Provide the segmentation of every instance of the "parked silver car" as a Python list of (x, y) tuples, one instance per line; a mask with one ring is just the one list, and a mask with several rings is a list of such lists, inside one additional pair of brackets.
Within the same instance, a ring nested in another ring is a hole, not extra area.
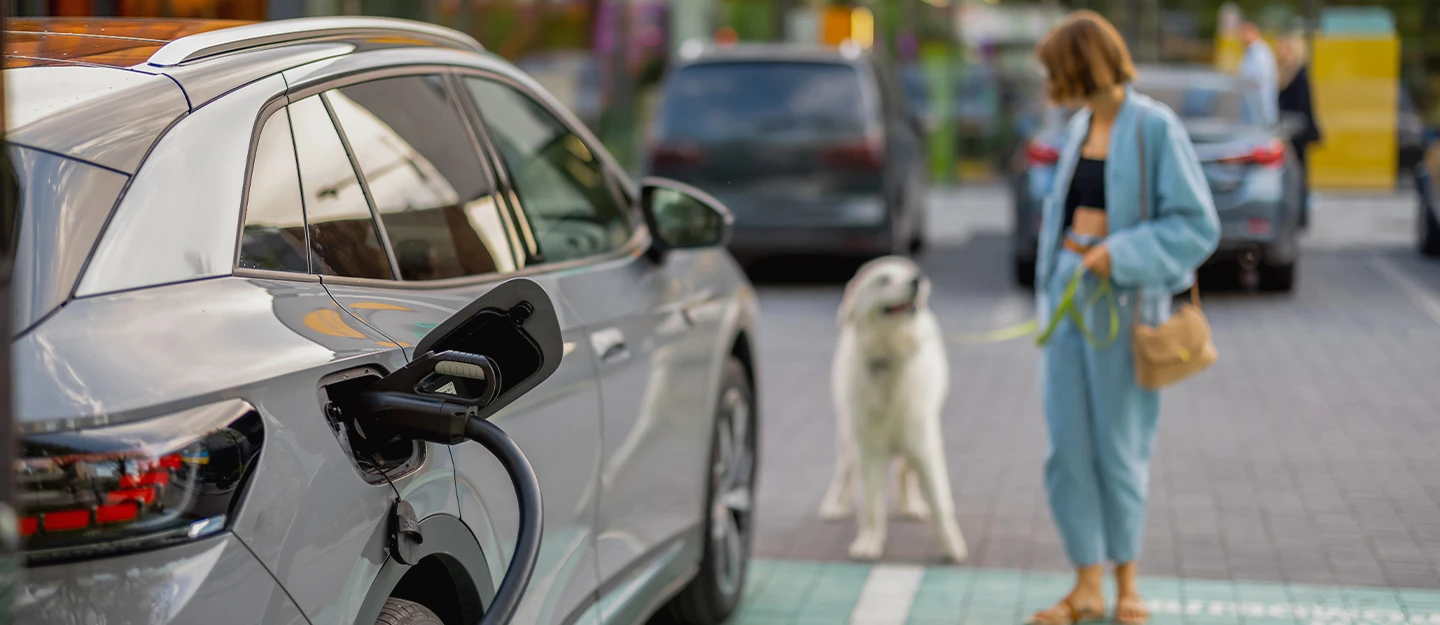
[[(476, 623), (516, 549), (516, 495), (499, 462), (479, 446), (427, 444), (368, 427), (361, 398), (386, 376), (459, 335), (479, 350), (514, 350), (515, 330), (453, 322), (518, 276), (543, 286), (563, 343), (563, 356), (549, 378), (492, 417), (529, 456), (544, 496), (544, 541), (517, 623), (634, 623), (665, 607), (682, 623), (720, 623), (740, 600), (749, 548), (756, 455), (754, 292), (725, 249), (729, 213), (705, 193), (663, 179), (632, 182), (588, 131), (533, 80), (460, 33), (419, 23), (369, 18), (313, 18), (255, 24), (162, 20), (23, 21), (8, 25), (5, 82), (10, 150), (21, 190), (21, 227), (13, 288), (17, 329), (12, 345), (21, 434), (21, 527), (28, 566), (16, 607), (22, 623), (184, 623), (327, 624)], [(439, 376), (426, 392), (462, 396), (465, 379)]]
[[(1222, 228), (1219, 247), (1206, 264), (1212, 267), (1224, 266), (1239, 272), (1255, 272), (1259, 289), (1286, 293), (1294, 288), (1303, 198), (1298, 162), (1287, 146), (1294, 129), (1285, 123), (1267, 124), (1261, 119), (1259, 98), (1255, 90), (1236, 78), (1208, 68), (1142, 67), (1133, 88), (1169, 106), (1185, 125), (1212, 192)], [(1014, 199), (1013, 246), (1014, 278), (1024, 286), (1032, 283), (1042, 204), (1053, 184), (1066, 128), (1073, 110), (1054, 108), (1047, 111), (1044, 125), (1024, 148), (1024, 161), (1010, 181)]]

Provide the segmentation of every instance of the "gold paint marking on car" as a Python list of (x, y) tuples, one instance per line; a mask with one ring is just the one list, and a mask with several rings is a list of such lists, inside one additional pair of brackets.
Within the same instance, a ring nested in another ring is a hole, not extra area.
[(350, 306), (357, 309), (374, 310), (387, 310), (394, 311), (413, 312), (413, 309), (401, 305), (378, 302), (358, 302)]
[(306, 314), (303, 320), (306, 327), (326, 335), (347, 338), (367, 338), (364, 334), (348, 325), (338, 311), (331, 309), (319, 309)]

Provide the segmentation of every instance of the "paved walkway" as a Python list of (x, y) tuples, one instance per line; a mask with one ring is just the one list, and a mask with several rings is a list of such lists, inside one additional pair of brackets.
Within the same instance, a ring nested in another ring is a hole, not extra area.
[[(1152, 505), (1141, 565), (1159, 623), (1440, 623), (1440, 601), (1434, 593), (1394, 589), (1440, 590), (1440, 303), (1440, 264), (1421, 259), (1408, 247), (1415, 207), (1411, 197), (1323, 195), (1301, 260), (1298, 291), (1290, 295), (1212, 292), (1205, 301), (1222, 358), (1216, 369), (1166, 393), (1152, 482)], [(840, 283), (773, 282), (761, 284), (762, 471), (757, 520), (755, 590), (741, 623), (847, 623), (863, 595), (911, 607), (878, 623), (1009, 623), (1062, 595), (1067, 567), (1045, 500), (1040, 470), (1047, 447), (1034, 384), (1039, 354), (1025, 342), (950, 348), (951, 394), (942, 417), (952, 488), (972, 557), (965, 567), (940, 567), (929, 525), (892, 518), (884, 573), (880, 588), (862, 592), (873, 569), (846, 562), (846, 546), (856, 532), (853, 521), (823, 523), (815, 514), (834, 461), (834, 418), (827, 385)], [(1020, 322), (1033, 314), (1032, 299), (1009, 279), (1006, 197), (995, 189), (944, 193), (932, 208), (933, 249), (921, 261), (936, 285), (932, 303), (948, 331), (966, 333)], [(883, 615), (885, 610), (861, 605), (860, 616)]]
[[(874, 566), (837, 562), (762, 560), (751, 566), (748, 601), (730, 622), (734, 625), (1006, 625), (1021, 624), (1028, 615), (1053, 603), (1068, 587), (1068, 575), (1047, 572), (883, 564)], [(1141, 580), (1141, 589), (1147, 598), (1154, 625), (1344, 625), (1440, 624), (1440, 591), (1385, 588), (1165, 578), (1152, 577)]]

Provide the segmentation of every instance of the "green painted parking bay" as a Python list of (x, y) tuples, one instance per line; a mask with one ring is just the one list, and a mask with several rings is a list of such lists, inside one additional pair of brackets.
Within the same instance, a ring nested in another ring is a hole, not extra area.
[[(751, 565), (745, 602), (730, 623), (741, 625), (1018, 625), (1035, 611), (1052, 604), (1067, 591), (1072, 578), (1064, 573), (973, 568), (776, 560), (758, 560)], [(1284, 583), (1204, 580), (1152, 577), (1140, 581), (1155, 625), (1440, 625), (1440, 591), (1369, 587), (1328, 586)], [(1107, 587), (1107, 596), (1114, 597), (1113, 588)]]

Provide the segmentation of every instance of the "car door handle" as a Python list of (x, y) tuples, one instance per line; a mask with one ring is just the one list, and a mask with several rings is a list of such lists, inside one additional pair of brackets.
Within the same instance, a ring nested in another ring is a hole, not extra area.
[(717, 299), (715, 293), (708, 288), (695, 293), (679, 301), (668, 303), (659, 307), (659, 313), (664, 314), (670, 314), (679, 313), (683, 315), (688, 323), (693, 323), (692, 315), (695, 310), (703, 308)]
[(630, 353), (623, 333), (617, 328), (611, 328), (601, 329), (591, 334), (592, 347), (602, 363), (611, 363), (622, 362), (630, 357)]

